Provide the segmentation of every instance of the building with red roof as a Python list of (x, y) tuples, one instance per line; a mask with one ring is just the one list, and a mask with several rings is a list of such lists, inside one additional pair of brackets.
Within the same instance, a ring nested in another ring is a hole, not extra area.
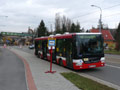
[[(104, 39), (104, 43), (110, 45), (110, 44), (114, 44), (115, 42), (114, 43), (115, 40), (110, 31), (108, 30), (102, 29), (101, 32)], [(91, 29), (90, 32), (95, 33), (99, 32), (99, 29)]]

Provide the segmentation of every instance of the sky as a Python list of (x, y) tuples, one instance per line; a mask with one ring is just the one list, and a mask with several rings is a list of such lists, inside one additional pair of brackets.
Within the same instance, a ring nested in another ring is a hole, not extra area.
[(91, 5), (95, 5), (101, 8), (102, 10), (102, 23), (106, 25), (108, 25), (109, 28), (117, 28), (118, 24), (120, 21), (120, 0), (0, 0), (0, 32), (4, 31), (5, 32), (27, 32), (29, 27), (32, 29), (36, 29), (40, 23), (41, 20), (44, 20), (46, 26), (49, 30), (51, 25), (53, 26), (53, 31), (54, 29), (55, 17), (56, 13), (59, 13), (61, 17), (64, 15), (70, 19), (74, 22), (80, 22), (81, 28), (90, 29), (93, 27), (97, 27), (99, 18), (100, 18), (100, 9), (96, 7), (91, 7)]

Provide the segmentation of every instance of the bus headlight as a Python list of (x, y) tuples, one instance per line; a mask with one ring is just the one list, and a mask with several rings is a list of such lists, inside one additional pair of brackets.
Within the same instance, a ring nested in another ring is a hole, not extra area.
[(100, 63), (105, 63), (105, 57), (101, 57), (100, 61), (102, 62)]

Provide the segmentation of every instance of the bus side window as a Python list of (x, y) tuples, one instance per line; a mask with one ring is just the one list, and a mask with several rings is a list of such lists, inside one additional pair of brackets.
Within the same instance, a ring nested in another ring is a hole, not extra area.
[(63, 47), (64, 49), (63, 40), (63, 39), (58, 39), (56, 43), (57, 43), (56, 46), (56, 50), (57, 54), (63, 56), (63, 50), (64, 52)]
[(39, 41), (39, 44), (38, 47), (40, 51), (42, 47), (42, 41)]

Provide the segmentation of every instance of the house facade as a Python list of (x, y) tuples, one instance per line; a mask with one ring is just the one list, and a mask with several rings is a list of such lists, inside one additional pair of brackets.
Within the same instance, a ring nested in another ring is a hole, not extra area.
[[(110, 31), (105, 29), (106, 30), (102, 29), (101, 32), (104, 39), (104, 44), (108, 45), (110, 48), (111, 45), (115, 45), (115, 40)], [(90, 32), (94, 33), (98, 33), (99, 31), (99, 29), (91, 29)]]

